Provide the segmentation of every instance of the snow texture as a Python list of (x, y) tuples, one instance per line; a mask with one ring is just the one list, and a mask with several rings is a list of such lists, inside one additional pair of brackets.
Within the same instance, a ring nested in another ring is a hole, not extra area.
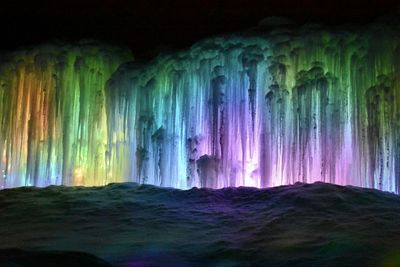
[(371, 189), (333, 185), (318, 182), (313, 184), (300, 184), (264, 189), (243, 187), (218, 189), (198, 189), (182, 190), (129, 183), (113, 184), (103, 187), (76, 187), (52, 186), (45, 188), (27, 188), (7, 189), (0, 191), (0, 249), (17, 248), (38, 251), (80, 251), (92, 254), (105, 260), (116, 266), (268, 266), (272, 267), (321, 266), (399, 266), (400, 258), (400, 198), (394, 194)]

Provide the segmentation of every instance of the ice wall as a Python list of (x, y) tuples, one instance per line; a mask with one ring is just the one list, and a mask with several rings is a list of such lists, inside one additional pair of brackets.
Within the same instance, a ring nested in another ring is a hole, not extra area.
[(183, 188), (198, 186), (206, 187), (245, 186), (267, 187), (293, 183), (321, 181), (339, 184), (349, 184), (399, 192), (400, 166), (400, 57), (399, 28), (392, 24), (377, 24), (366, 27), (327, 30), (311, 25), (292, 30), (281, 29), (264, 33), (211, 38), (200, 42), (187, 51), (161, 56), (147, 66), (124, 65), (112, 76), (106, 92), (108, 124), (108, 144), (107, 165), (111, 176), (122, 177), (138, 182)]
[(266, 187), (301, 182), (321, 181), (375, 188), (400, 193), (400, 30), (396, 23), (380, 23), (362, 27), (351, 26), (329, 29), (313, 25), (296, 28), (265, 29), (257, 32), (212, 38), (199, 42), (188, 50), (161, 56), (146, 65), (130, 63), (132, 56), (124, 50), (88, 42), (73, 46), (52, 44), (14, 52), (0, 58), (0, 133), (1, 171), (0, 184), (1, 188), (28, 185), (44, 186), (51, 184), (82, 185), (102, 185), (110, 182), (129, 181), (182, 188), (199, 187), (251, 186)]
[(56, 44), (39, 46), (35, 48), (22, 49), (1, 58), (0, 75), (0, 145), (1, 160), (0, 165), (0, 188), (30, 185), (44, 186), (51, 184), (82, 185), (104, 184), (116, 180), (112, 177), (107, 176), (105, 165), (107, 135), (104, 91), (105, 83), (121, 63), (131, 60), (131, 56), (125, 51), (91, 42), (82, 42), (75, 46)]

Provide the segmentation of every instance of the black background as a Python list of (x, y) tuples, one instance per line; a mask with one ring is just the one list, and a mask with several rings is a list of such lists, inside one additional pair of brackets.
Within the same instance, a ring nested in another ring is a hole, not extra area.
[(349, 1), (339, 0), (335, 1), (313, 0), (258, 0), (254, 1), (214, 0), (181, 0), (159, 1), (153, 0), (141, 1), (101, 0), (78, 1), (55, 0), (51, 1), (37, 1), (23, 2), (13, 1), (0, 3), (0, 26), (1, 42), (0, 49), (8, 51), (24, 45), (31, 45), (55, 39), (60, 39), (71, 42), (84, 38), (91, 38), (115, 44), (129, 46), (137, 59), (147, 59), (153, 56), (160, 50), (177, 49), (187, 47), (202, 38), (212, 35), (237, 31), (256, 26), (261, 19), (270, 16), (286, 16), (300, 23), (317, 21), (329, 24), (339, 24), (349, 22), (369, 22), (379, 16), (388, 15), (394, 15), (398, 13), (400, 4), (395, 0), (383, 0)]

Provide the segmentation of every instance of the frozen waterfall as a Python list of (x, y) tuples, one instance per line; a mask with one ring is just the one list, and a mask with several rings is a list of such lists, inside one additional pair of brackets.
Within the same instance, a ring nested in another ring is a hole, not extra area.
[(216, 37), (198, 42), (187, 50), (160, 56), (146, 65), (133, 64), (131, 55), (124, 50), (97, 44), (82, 44), (74, 46), (52, 45), (17, 51), (11, 55), (4, 56), (1, 62), (0, 115), (1, 122), (0, 143), (2, 176), (0, 183), (3, 187), (58, 184), (75, 185), (102, 185), (110, 182), (131, 181), (179, 188), (243, 186), (267, 187), (302, 182), (322, 181), (344, 185), (348, 184), (400, 193), (400, 27), (394, 24), (375, 24), (365, 27), (354, 26), (351, 30), (331, 29), (310, 25), (295, 29), (284, 29)]

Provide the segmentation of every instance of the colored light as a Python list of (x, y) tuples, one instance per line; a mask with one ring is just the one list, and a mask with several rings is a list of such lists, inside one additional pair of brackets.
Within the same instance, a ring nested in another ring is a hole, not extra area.
[(102, 185), (110, 182), (129, 181), (181, 188), (202, 187), (250, 186), (265, 187), (302, 182), (321, 181), (345, 185), (349, 184), (399, 192), (400, 167), (400, 51), (397, 31), (389, 27), (382, 28), (375, 24), (367, 30), (331, 33), (320, 30), (302, 30), (290, 34), (284, 33), (263, 37), (218, 37), (199, 42), (189, 50), (160, 57), (148, 66), (120, 65), (132, 59), (125, 51), (97, 45), (72, 47), (50, 46), (14, 53), (8, 62), (2, 64), (0, 99), (2, 106), (0, 110), (1, 125), (0, 148), (2, 155), (1, 168), (4, 176), (0, 180), (3, 187), (56, 184), (79, 185)]

